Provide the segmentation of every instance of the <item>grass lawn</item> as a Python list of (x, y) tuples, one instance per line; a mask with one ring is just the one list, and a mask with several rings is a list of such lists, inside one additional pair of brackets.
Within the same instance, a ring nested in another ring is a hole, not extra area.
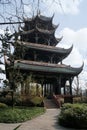
[(22, 108), (18, 107), (12, 108), (14, 109), (7, 107), (9, 108), (0, 109), (0, 123), (18, 123), (26, 121), (31, 119), (44, 113), (45, 111), (46, 110), (42, 107), (31, 107), (33, 108), (28, 107)]

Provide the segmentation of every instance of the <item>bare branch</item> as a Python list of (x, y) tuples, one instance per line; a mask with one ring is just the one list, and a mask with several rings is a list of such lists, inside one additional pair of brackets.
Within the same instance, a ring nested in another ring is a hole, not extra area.
[(9, 0), (4, 0), (6, 1), (0, 0), (0, 4), (4, 4), (2, 5), (6, 4), (10, 4), (12, 2)]

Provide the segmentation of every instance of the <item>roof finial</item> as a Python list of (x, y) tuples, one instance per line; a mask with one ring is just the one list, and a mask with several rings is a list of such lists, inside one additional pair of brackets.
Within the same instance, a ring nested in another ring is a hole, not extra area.
[(37, 7), (37, 15), (40, 15), (40, 0), (38, 0)]

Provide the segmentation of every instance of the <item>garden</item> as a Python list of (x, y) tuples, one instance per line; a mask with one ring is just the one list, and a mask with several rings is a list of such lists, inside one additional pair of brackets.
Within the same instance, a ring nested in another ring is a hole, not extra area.
[(17, 123), (26, 121), (31, 119), (44, 113), (45, 111), (46, 110), (42, 107), (22, 107), (24, 106), (20, 107), (15, 107), (17, 106), (13, 107), (15, 108), (9, 107), (5, 104), (4, 103), (0, 103), (0, 123)]
[[(43, 96), (41, 94), (42, 90), (41, 92), (41, 86), (35, 83), (32, 83), (32, 87), (28, 82), (28, 85), (26, 93), (22, 94), (20, 94), (20, 91), (16, 92), (18, 91), (13, 92), (12, 90), (5, 90), (1, 92), (0, 97), (0, 123), (17, 123), (26, 121), (31, 119), (44, 113), (45, 111), (43, 100)], [(28, 89), (29, 86), (29, 91)]]
[(58, 120), (59, 124), (65, 127), (73, 128), (78, 129), (87, 129), (87, 104), (83, 103), (81, 104), (77, 103), (71, 104), (67, 103), (63, 105), (61, 109), (60, 116), (59, 114)]

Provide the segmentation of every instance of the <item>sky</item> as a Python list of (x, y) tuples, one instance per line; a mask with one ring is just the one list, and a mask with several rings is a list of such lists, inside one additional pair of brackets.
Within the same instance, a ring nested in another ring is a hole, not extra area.
[[(63, 36), (63, 37), (62, 41), (56, 46), (67, 48), (69, 48), (73, 43), (73, 49), (71, 53), (63, 62), (64, 63), (72, 66), (73, 67), (80, 67), (84, 61), (84, 67), (82, 73), (79, 75), (81, 84), (85, 87), (85, 83), (87, 82), (87, 19), (86, 15), (87, 9), (87, 0), (60, 0), (61, 4), (58, 6), (60, 6), (59, 8), (56, 4), (51, 6), (53, 7), (51, 8), (55, 7), (54, 10), (55, 13), (54, 18), (54, 23), (59, 23), (60, 25), (57, 30), (56, 32), (56, 36)], [(50, 10), (51, 14), (53, 13), (51, 9), (50, 7)]]
[[(86, 67), (87, 62), (86, 58), (87, 52), (86, 53), (87, 48), (87, 22), (86, 15), (87, 9), (86, 4), (87, 6), (87, 1), (85, 0), (73, 0), (75, 1), (71, 0), (67, 1), (68, 0), (60, 0), (61, 2), (61, 7), (60, 4), (58, 8), (58, 4), (54, 3), (53, 5), (52, 3), (52, 7), (49, 12), (50, 12), (52, 15), (54, 11), (55, 12), (54, 19), (54, 21), (53, 22), (57, 24), (59, 23), (60, 25), (57, 30), (56, 33), (56, 37), (64, 36), (63, 37), (62, 41), (56, 46), (59, 46), (67, 48), (71, 46), (73, 43), (73, 50), (69, 56), (68, 59), (65, 60), (67, 63), (72, 65), (73, 66), (80, 66), (83, 62), (84, 60), (85, 64)], [(51, 9), (53, 8), (54, 8), (53, 10)]]
[[(55, 24), (59, 24), (59, 26), (57, 30), (56, 31), (55, 35), (56, 37), (60, 37), (63, 36), (63, 38), (61, 42), (57, 45), (59, 47), (68, 48), (72, 46), (73, 43), (73, 49), (71, 53), (71, 54), (62, 62), (73, 67), (80, 67), (83, 63), (84, 61), (84, 66), (83, 71), (80, 75), (80, 78), (83, 83), (83, 79), (84, 81), (84, 85), (86, 81), (87, 83), (87, 18), (86, 14), (87, 10), (87, 0), (43, 0), (39, 3), (38, 7), (40, 10), (40, 12), (42, 15), (51, 16), (54, 14), (53, 23)], [(37, 0), (33, 0), (34, 4), (32, 4), (32, 0), (27, 0), (25, 0), (26, 4), (24, 5), (24, 7), (26, 14), (32, 16), (32, 10), (34, 10), (33, 12), (35, 15), (35, 11), (37, 10)], [(28, 1), (31, 3), (27, 5)], [(9, 8), (8, 11), (10, 11)], [(12, 11), (13, 13), (15, 12), (13, 11)]]

